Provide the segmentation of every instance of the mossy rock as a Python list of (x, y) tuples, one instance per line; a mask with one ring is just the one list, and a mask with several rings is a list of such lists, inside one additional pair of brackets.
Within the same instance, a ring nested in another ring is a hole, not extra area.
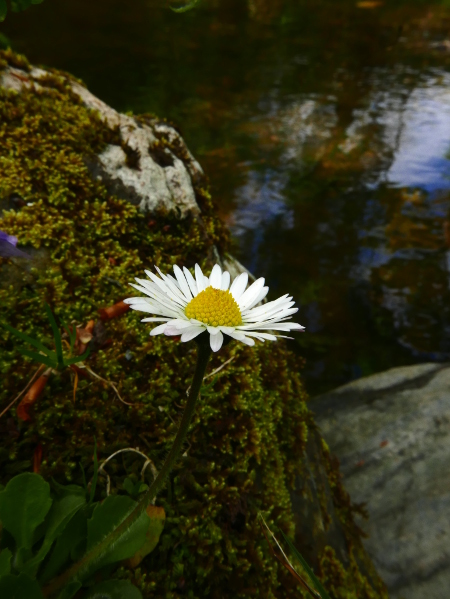
[[(9, 52), (0, 52), (0, 230), (19, 237), (19, 243), (34, 259), (0, 259), (0, 286), (1, 320), (49, 343), (52, 337), (42, 304), (46, 301), (58, 317), (81, 326), (98, 316), (98, 310), (129, 296), (128, 282), (156, 263), (165, 272), (175, 263), (192, 268), (196, 261), (207, 270), (228, 251), (228, 233), (216, 214), (204, 175), (173, 127), (151, 116), (126, 117), (105, 106), (68, 74), (32, 68), (24, 58)], [(271, 528), (279, 527), (294, 538), (297, 547), (315, 569), (335, 599), (371, 599), (388, 596), (363, 548), (353, 517), (354, 508), (340, 481), (339, 466), (330, 454), (313, 421), (300, 378), (301, 362), (280, 342), (249, 347), (233, 342), (212, 359), (211, 369), (233, 358), (219, 374), (209, 394), (201, 399), (189, 435), (189, 446), (157, 500), (168, 516), (159, 546), (134, 570), (121, 569), (120, 576), (131, 579), (147, 598), (305, 597), (299, 583), (273, 558), (256, 518), (260, 511)], [(0, 468), (3, 483), (16, 473), (33, 469), (33, 457), (42, 452), (41, 473), (62, 482), (81, 482), (80, 463), (91, 477), (94, 437), (101, 461), (120, 448), (139, 447), (158, 467), (169, 449), (194, 367), (196, 346), (168, 338), (152, 338), (136, 313), (129, 312), (108, 322), (86, 364), (101, 378), (80, 378), (75, 399), (73, 373), (70, 369), (51, 377), (28, 422), (19, 421), (13, 408), (0, 419)], [(136, 195), (144, 149), (131, 140), (130, 128), (136, 133), (156, 136), (147, 153), (160, 169), (186, 170), (189, 199), (176, 193), (177, 182), (166, 176), (174, 206), (159, 201), (152, 207)], [(2, 334), (0, 406), (2, 410), (25, 385), (37, 367), (17, 353), (11, 336)], [(132, 453), (108, 463), (112, 493), (122, 493), (125, 476), (138, 480), (143, 460)], [(110, 152), (125, 161), (113, 176), (102, 158)], [(120, 402), (112, 388), (103, 381), (112, 381), (128, 405)], [(138, 173), (117, 172), (125, 167)]]

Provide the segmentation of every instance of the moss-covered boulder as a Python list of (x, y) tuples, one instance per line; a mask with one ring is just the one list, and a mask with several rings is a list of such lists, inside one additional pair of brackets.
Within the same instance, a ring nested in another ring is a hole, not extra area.
[[(14, 406), (0, 420), (0, 470), (3, 483), (16, 473), (34, 468), (59, 481), (82, 481), (80, 463), (91, 477), (94, 437), (102, 460), (124, 447), (138, 448), (159, 467), (170, 446), (194, 367), (195, 346), (167, 338), (151, 338), (136, 314), (128, 312), (101, 325), (98, 311), (128, 296), (127, 283), (155, 263), (165, 272), (175, 263), (191, 268), (198, 261), (207, 271), (217, 259), (239, 269), (227, 255), (228, 233), (217, 217), (203, 173), (172, 126), (153, 117), (118, 115), (67, 74), (30, 67), (25, 59), (8, 51), (0, 54), (0, 229), (16, 237), (33, 260), (0, 258), (0, 319), (49, 343), (52, 335), (42, 306), (45, 300), (62, 319), (83, 328), (89, 320), (97, 321), (92, 352), (86, 364), (98, 376), (77, 374), (78, 386), (74, 394), (74, 372), (68, 369), (50, 378), (43, 394), (31, 409), (29, 422), (18, 419)], [(294, 578), (273, 558), (256, 518), (261, 511), (270, 527), (279, 527), (291, 535), (335, 599), (371, 599), (388, 596), (364, 551), (353, 518), (354, 508), (341, 484), (338, 463), (332, 458), (311, 417), (299, 373), (302, 364), (281, 342), (248, 347), (233, 342), (212, 358), (211, 370), (229, 361), (197, 408), (186, 451), (156, 503), (166, 510), (167, 522), (159, 545), (135, 570), (123, 568), (120, 575), (132, 579), (147, 598), (300, 597), (304, 592)], [(26, 384), (37, 367), (17, 353), (11, 335), (1, 334), (1, 368), (0, 412)], [(144, 461), (134, 453), (126, 453), (108, 463), (112, 493), (125, 493), (125, 477), (137, 481)]]

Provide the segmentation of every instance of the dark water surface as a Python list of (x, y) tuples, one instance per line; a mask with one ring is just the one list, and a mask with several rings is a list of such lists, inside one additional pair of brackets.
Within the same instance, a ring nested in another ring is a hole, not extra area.
[(191, 149), (210, 176), (213, 193), (234, 235), (236, 256), (258, 276), (266, 276), (274, 296), (289, 291), (300, 305), (299, 320), (309, 331), (293, 344), (306, 359), (305, 375), (310, 392), (317, 393), (357, 377), (397, 365), (450, 358), (450, 223), (448, 219), (450, 196), (450, 3), (411, 1), (361, 2), (338, 0), (204, 0), (199, 9), (176, 15), (165, 6), (144, 0), (46, 0), (23, 14), (9, 16), (0, 30), (9, 36), (15, 49), (26, 54), (30, 61), (68, 70), (85, 81), (94, 93), (120, 111), (152, 112), (176, 122)]

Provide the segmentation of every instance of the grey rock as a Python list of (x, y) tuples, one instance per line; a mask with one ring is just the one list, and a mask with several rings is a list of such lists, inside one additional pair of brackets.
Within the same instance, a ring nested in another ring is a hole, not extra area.
[[(142, 124), (132, 117), (119, 113), (96, 97), (84, 87), (75, 81), (70, 80), (73, 92), (78, 95), (86, 106), (98, 112), (111, 128), (119, 128), (124, 145), (136, 156), (136, 164), (131, 166), (127, 160), (127, 154), (121, 146), (110, 145), (97, 157), (97, 161), (88, 165), (94, 177), (100, 178), (115, 195), (139, 205), (142, 211), (154, 211), (162, 208), (169, 211), (177, 211), (182, 218), (188, 214), (200, 214), (191, 178), (202, 173), (201, 167), (190, 154), (181, 137), (173, 128), (166, 124), (159, 124), (157, 120), (148, 124)], [(38, 81), (48, 74), (44, 69), (33, 68), (29, 73), (13, 67), (8, 67), (1, 73), (0, 87), (13, 90), (19, 93), (24, 88), (34, 87), (40, 90), (45, 90)], [(176, 142), (183, 150), (186, 161), (181, 161), (166, 147), (167, 159), (163, 167), (152, 155), (152, 147), (164, 134), (172, 144)]]
[[(119, 113), (94, 95), (85, 87), (71, 78), (67, 78), (73, 91), (88, 108), (97, 112), (111, 129), (119, 128), (122, 146), (109, 144), (94, 160), (84, 158), (93, 178), (103, 182), (111, 194), (137, 205), (145, 212), (154, 212), (162, 209), (175, 213), (181, 218), (191, 215), (201, 219), (201, 212), (195, 197), (194, 184), (205, 176), (200, 165), (190, 152), (181, 136), (174, 127), (158, 119), (146, 119), (145, 124), (131, 116)], [(43, 94), (47, 88), (38, 82), (52, 73), (33, 66), (29, 72), (8, 65), (0, 74), (0, 87), (18, 92), (32, 87)], [(214, 247), (212, 257), (231, 273), (232, 277), (247, 270), (230, 255), (222, 258)], [(0, 199), (0, 213), (11, 206)], [(11, 283), (11, 277), (3, 272), (3, 284)], [(162, 139), (168, 142), (161, 148), (157, 143)], [(177, 148), (177, 156), (171, 151), (167, 145)], [(127, 159), (130, 152), (133, 157), (132, 161)]]
[(368, 535), (364, 544), (378, 571), (386, 583), (392, 599), (443, 599), (449, 596), (450, 580), (450, 364), (428, 364), (396, 368), (358, 380), (312, 400), (310, 406), (330, 448), (339, 458), (345, 486), (354, 503), (365, 503), (370, 518), (359, 523)]

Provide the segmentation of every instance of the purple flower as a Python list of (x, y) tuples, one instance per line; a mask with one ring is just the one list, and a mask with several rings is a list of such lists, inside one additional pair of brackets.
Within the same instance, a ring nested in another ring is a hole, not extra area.
[(26, 253), (20, 250), (16, 247), (18, 239), (14, 236), (9, 235), (3, 231), (0, 230), (0, 257), (20, 257), (30, 259), (31, 257)]

